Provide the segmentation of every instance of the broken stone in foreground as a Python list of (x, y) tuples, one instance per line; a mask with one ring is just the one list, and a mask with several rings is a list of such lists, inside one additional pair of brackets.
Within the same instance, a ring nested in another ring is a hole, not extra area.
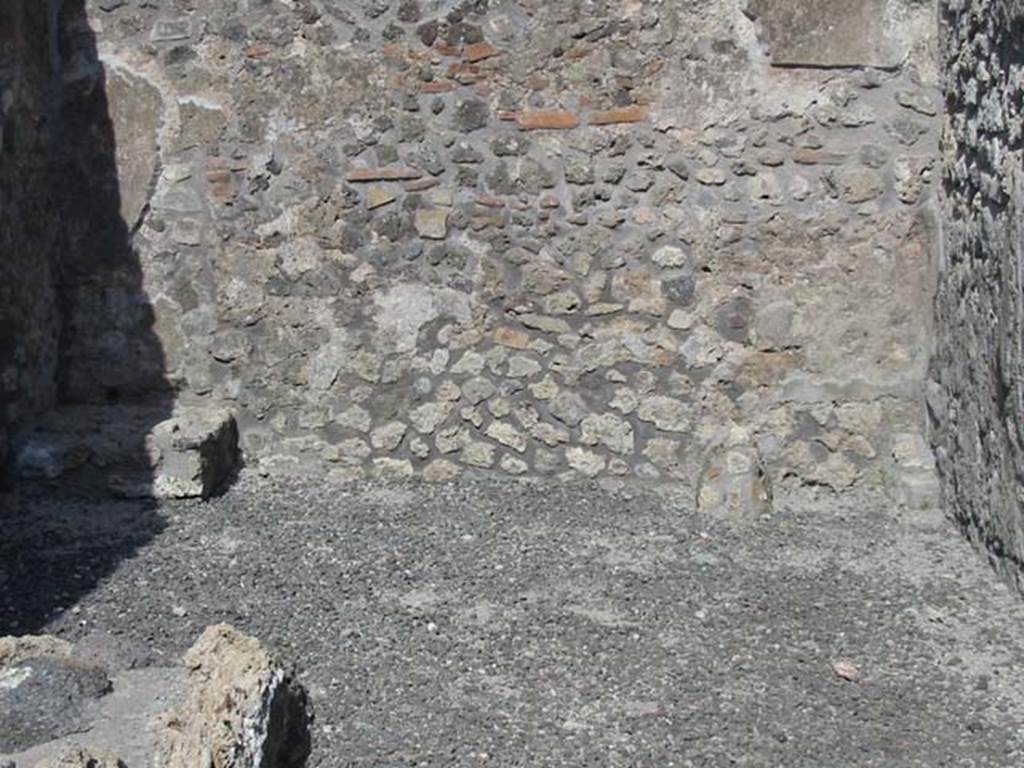
[(312, 748), (309, 727), (312, 716), (306, 693), (287, 670), (274, 662), (258, 641), (224, 624), (210, 626), (183, 658), (189, 677), (187, 699), (183, 706), (165, 716), (160, 764), (166, 768), (193, 768), (210, 765), (222, 768), (302, 768)]
[(14, 448), (14, 468), (19, 479), (70, 495), (112, 494), (133, 498), (208, 498), (226, 485), (239, 466), (238, 433), (233, 414), (225, 408), (185, 406), (79, 406), (59, 410), (44, 417), (36, 427), (16, 440)]
[(177, 768), (303, 768), (309, 755), (311, 711), (305, 691), (288, 670), (273, 660), (258, 641), (224, 624), (209, 627), (183, 658), (183, 667), (127, 668), (117, 663), (116, 646), (109, 649), (110, 665), (87, 660), (81, 656), (98, 656), (95, 650), (47, 636), (0, 637), (0, 766), (6, 768), (12, 762), (20, 768), (116, 768), (148, 765)]

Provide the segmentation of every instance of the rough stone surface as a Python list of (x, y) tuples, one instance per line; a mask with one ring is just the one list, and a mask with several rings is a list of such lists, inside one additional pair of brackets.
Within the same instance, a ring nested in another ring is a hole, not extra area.
[(71, 655), (72, 647), (68, 641), (50, 636), (23, 635), (15, 637), (11, 636), (0, 637), (0, 665), (5, 667), (15, 665), (28, 659), (39, 658), (68, 659)]
[(755, 0), (750, 0), (747, 11), (762, 24), (772, 61), (775, 65), (833, 67), (864, 66), (895, 68), (903, 62), (915, 43), (914, 35), (906, 17), (915, 14), (922, 16), (922, 29), (929, 29), (929, 4), (905, 0)]
[(269, 768), (299, 768), (305, 764), (310, 752), (309, 722), (311, 717), (305, 692), (282, 667), (276, 664), (257, 641), (222, 623), (208, 628), (183, 658), (188, 674), (188, 692), (183, 706), (165, 716), (165, 735), (158, 763), (167, 768), (192, 768), (203, 765), (243, 768), (258, 766)]
[[(1024, 5), (1018, 1), (942, 2), (944, 81), (946, 109), (942, 172), (946, 226), (945, 250), (939, 266), (934, 355), (928, 405), (946, 505), (970, 539), (982, 548), (1000, 571), (1024, 589), (1024, 515), (1020, 479), (1024, 466), (1024, 349), (1024, 294), (1020, 280), (1024, 264), (1024, 166), (1021, 143), (1024, 54)], [(911, 449), (901, 451), (904, 460), (921, 463)]]
[(62, 655), (60, 642), (35, 639), (23, 644), (14, 641), (17, 645), (0, 665), (0, 754), (20, 752), (41, 743), (84, 730), (89, 726), (88, 703), (110, 692), (111, 683), (104, 669), (76, 661), (66, 652)]
[[(804, 4), (685, 3), (615, 0), (579, 12), (565, 5), (528, 0), (517, 4), (368, 2), (335, 7), (311, 2), (226, 4), (67, 3), (61, 19), (60, 106), (68, 138), (60, 187), (89, 190), (64, 202), (58, 385), (64, 405), (166, 404), (132, 439), (136, 461), (146, 463), (148, 434), (173, 415), (172, 401), (234, 411), (243, 455), (265, 472), (300, 471), (347, 477), (449, 475), (448, 461), (462, 472), (607, 477), (697, 484), (709, 452), (735, 423), (749, 430), (770, 483), (817, 483), (828, 465), (835, 487), (902, 483), (891, 435), (921, 433), (935, 192), (927, 167), (939, 132), (935, 78), (928, 54), (935, 29), (922, 27), (920, 6), (891, 0)], [(880, 419), (848, 429), (834, 415), (846, 405), (879, 406)], [(675, 440), (668, 471), (643, 456), (653, 440)]]

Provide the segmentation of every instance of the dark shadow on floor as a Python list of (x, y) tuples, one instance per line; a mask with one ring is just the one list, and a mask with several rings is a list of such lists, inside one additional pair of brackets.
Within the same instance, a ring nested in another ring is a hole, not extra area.
[(166, 379), (164, 355), (134, 238), (158, 167), (155, 151), (158, 110), (142, 95), (134, 99), (132, 78), (103, 65), (83, 0), (8, 0), (0, 5), (0, 100), (3, 131), (0, 146), (0, 241), (4, 265), (0, 270), (0, 450), (0, 464), (6, 464), (6, 490), (0, 492), (0, 635), (38, 632), (163, 528), (151, 496), (155, 462), (151, 430), (172, 414), (174, 394)]

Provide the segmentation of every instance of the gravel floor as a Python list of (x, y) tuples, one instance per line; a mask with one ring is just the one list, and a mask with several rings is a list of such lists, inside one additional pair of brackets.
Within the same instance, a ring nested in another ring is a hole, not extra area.
[(49, 631), (75, 639), (98, 628), (147, 647), (158, 665), (172, 661), (212, 622), (227, 621), (258, 636), (283, 657), (296, 661), (317, 707), (313, 766), (530, 766), (999, 767), (1024, 765), (1024, 608), (944, 520), (928, 513), (900, 520), (878, 500), (783, 499), (774, 518), (736, 529), (696, 516), (685, 501), (654, 492), (467, 481), (453, 486), (367, 485), (348, 487), (266, 481), (247, 473), (229, 494), (208, 504), (75, 504), (25, 501), (0, 516), (0, 634)]

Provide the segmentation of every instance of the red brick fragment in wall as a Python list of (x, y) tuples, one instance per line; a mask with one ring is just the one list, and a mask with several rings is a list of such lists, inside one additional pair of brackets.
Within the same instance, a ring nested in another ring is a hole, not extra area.
[(475, 197), (475, 202), (479, 205), (491, 208), (497, 208), (504, 207), (504, 201), (497, 197), (484, 193), (480, 193)]
[(361, 168), (352, 169), (346, 174), (346, 179), (351, 182), (388, 181), (420, 179), (423, 175), (422, 171), (412, 168), (395, 166), (395, 167)]
[(522, 130), (560, 130), (576, 128), (580, 125), (579, 117), (571, 112), (559, 110), (551, 110), (548, 111), (521, 112), (517, 114), (516, 121)]
[(463, 63), (454, 63), (449, 66), (447, 74), (448, 77), (456, 80), (463, 85), (469, 85), (477, 82), (482, 76), (480, 69), (475, 65)]
[(599, 126), (619, 124), (637, 123), (645, 120), (648, 115), (648, 110), (646, 106), (642, 105), (633, 105), (628, 107), (618, 108), (596, 112), (590, 115), (588, 121), (590, 125)]
[(419, 87), (420, 92), (426, 94), (437, 94), (446, 93), (452, 91), (456, 87), (452, 84), (447, 82), (427, 82), (425, 83), (421, 83)]
[(473, 63), (490, 58), (498, 54), (499, 50), (487, 42), (480, 42), (466, 45), (463, 54), (463, 58), (468, 62)]
[(271, 52), (269, 48), (261, 44), (256, 43), (250, 46), (245, 49), (244, 53), (247, 58), (262, 58), (268, 56)]
[(426, 190), (437, 186), (440, 182), (434, 178), (424, 178), (410, 181), (403, 184), (403, 189), (407, 192), (417, 192)]

